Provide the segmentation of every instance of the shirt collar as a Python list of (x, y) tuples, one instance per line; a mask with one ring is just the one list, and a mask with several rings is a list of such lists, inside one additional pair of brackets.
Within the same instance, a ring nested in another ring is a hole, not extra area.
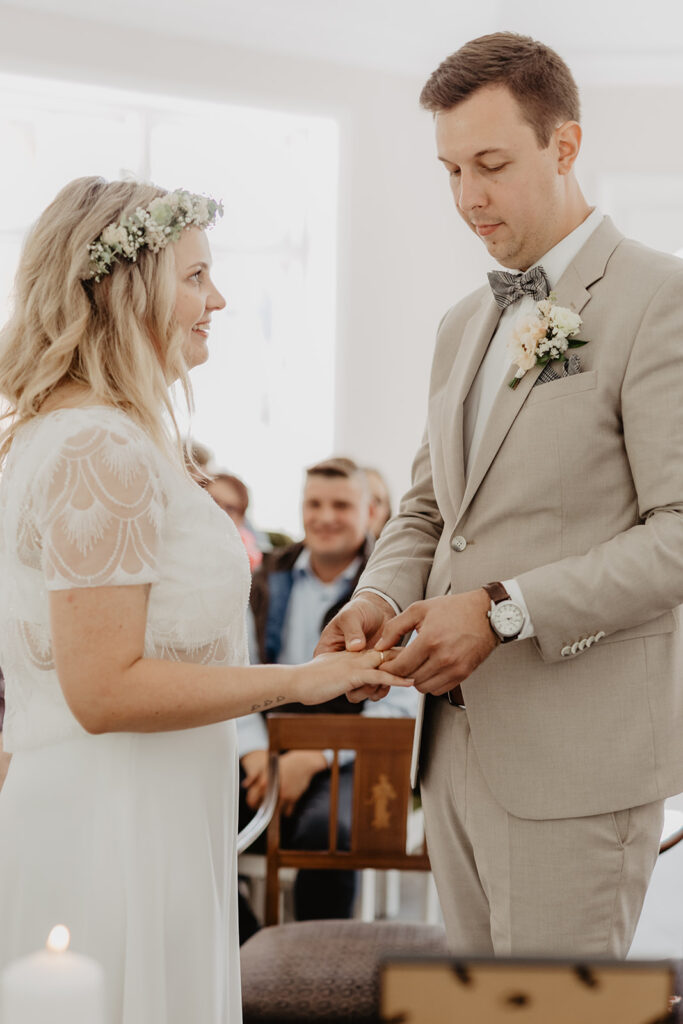
[(582, 223), (559, 242), (533, 266), (542, 265), (548, 279), (551, 290), (555, 288), (560, 279), (586, 242), (603, 220), (603, 213), (596, 207)]
[[(566, 236), (533, 265), (535, 267), (541, 265), (546, 274), (551, 290), (555, 287), (564, 273), (575, 258), (590, 236), (597, 228), (603, 220), (603, 213), (596, 207), (582, 223)], [(520, 271), (511, 271), (511, 273), (523, 273)], [(498, 264), (495, 269), (500, 269)]]
[[(296, 560), (292, 568), (294, 574), (301, 577), (307, 576), (316, 580), (322, 583), (313, 571), (311, 567), (311, 554), (309, 549), (304, 546)], [(361, 565), (361, 556), (356, 556), (348, 566), (333, 580), (324, 585), (334, 584), (341, 580), (346, 581), (352, 581), (355, 577)]]

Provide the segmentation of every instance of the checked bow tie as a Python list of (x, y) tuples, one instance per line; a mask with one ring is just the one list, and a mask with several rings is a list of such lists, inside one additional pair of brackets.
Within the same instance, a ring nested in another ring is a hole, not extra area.
[(488, 279), (496, 302), (499, 308), (503, 309), (523, 298), (529, 296), (538, 301), (549, 297), (550, 287), (546, 274), (542, 266), (537, 266), (521, 274), (515, 274), (503, 271), (492, 271), (488, 273)]

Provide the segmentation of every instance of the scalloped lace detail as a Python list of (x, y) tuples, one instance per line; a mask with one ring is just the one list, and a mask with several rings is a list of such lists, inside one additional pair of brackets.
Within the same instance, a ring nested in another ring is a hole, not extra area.
[(83, 586), (113, 585), (157, 580), (157, 559), (165, 502), (155, 458), (145, 437), (109, 428), (89, 426), (66, 440), (58, 454), (45, 468), (47, 486), (37, 509), (38, 533), (42, 540), (44, 574), (49, 589)]
[(233, 523), (206, 494), (172, 465), (133, 421), (123, 413), (103, 406), (59, 411), (34, 420), (18, 433), (0, 484), (0, 568), (4, 585), (0, 590), (0, 660), (6, 679), (5, 743), (8, 750), (38, 745), (83, 732), (66, 705), (55, 671), (49, 628), (48, 590), (150, 583), (144, 656), (203, 664), (247, 664), (245, 617), (250, 581), (247, 555)]

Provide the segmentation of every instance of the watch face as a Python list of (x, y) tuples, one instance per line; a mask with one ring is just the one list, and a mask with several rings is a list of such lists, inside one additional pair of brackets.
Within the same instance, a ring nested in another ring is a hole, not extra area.
[(521, 608), (512, 601), (504, 601), (494, 606), (490, 614), (491, 622), (496, 632), (503, 637), (515, 637), (521, 632), (524, 622), (524, 614)]

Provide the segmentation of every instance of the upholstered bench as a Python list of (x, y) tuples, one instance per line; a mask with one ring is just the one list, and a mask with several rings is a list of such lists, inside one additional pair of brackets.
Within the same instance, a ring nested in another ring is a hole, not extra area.
[(418, 954), (444, 955), (447, 951), (445, 932), (441, 926), (409, 922), (389, 921), (365, 922), (354, 920), (322, 920), (279, 925), (261, 929), (241, 949), (244, 1024), (379, 1024), (379, 963), (386, 956)]

